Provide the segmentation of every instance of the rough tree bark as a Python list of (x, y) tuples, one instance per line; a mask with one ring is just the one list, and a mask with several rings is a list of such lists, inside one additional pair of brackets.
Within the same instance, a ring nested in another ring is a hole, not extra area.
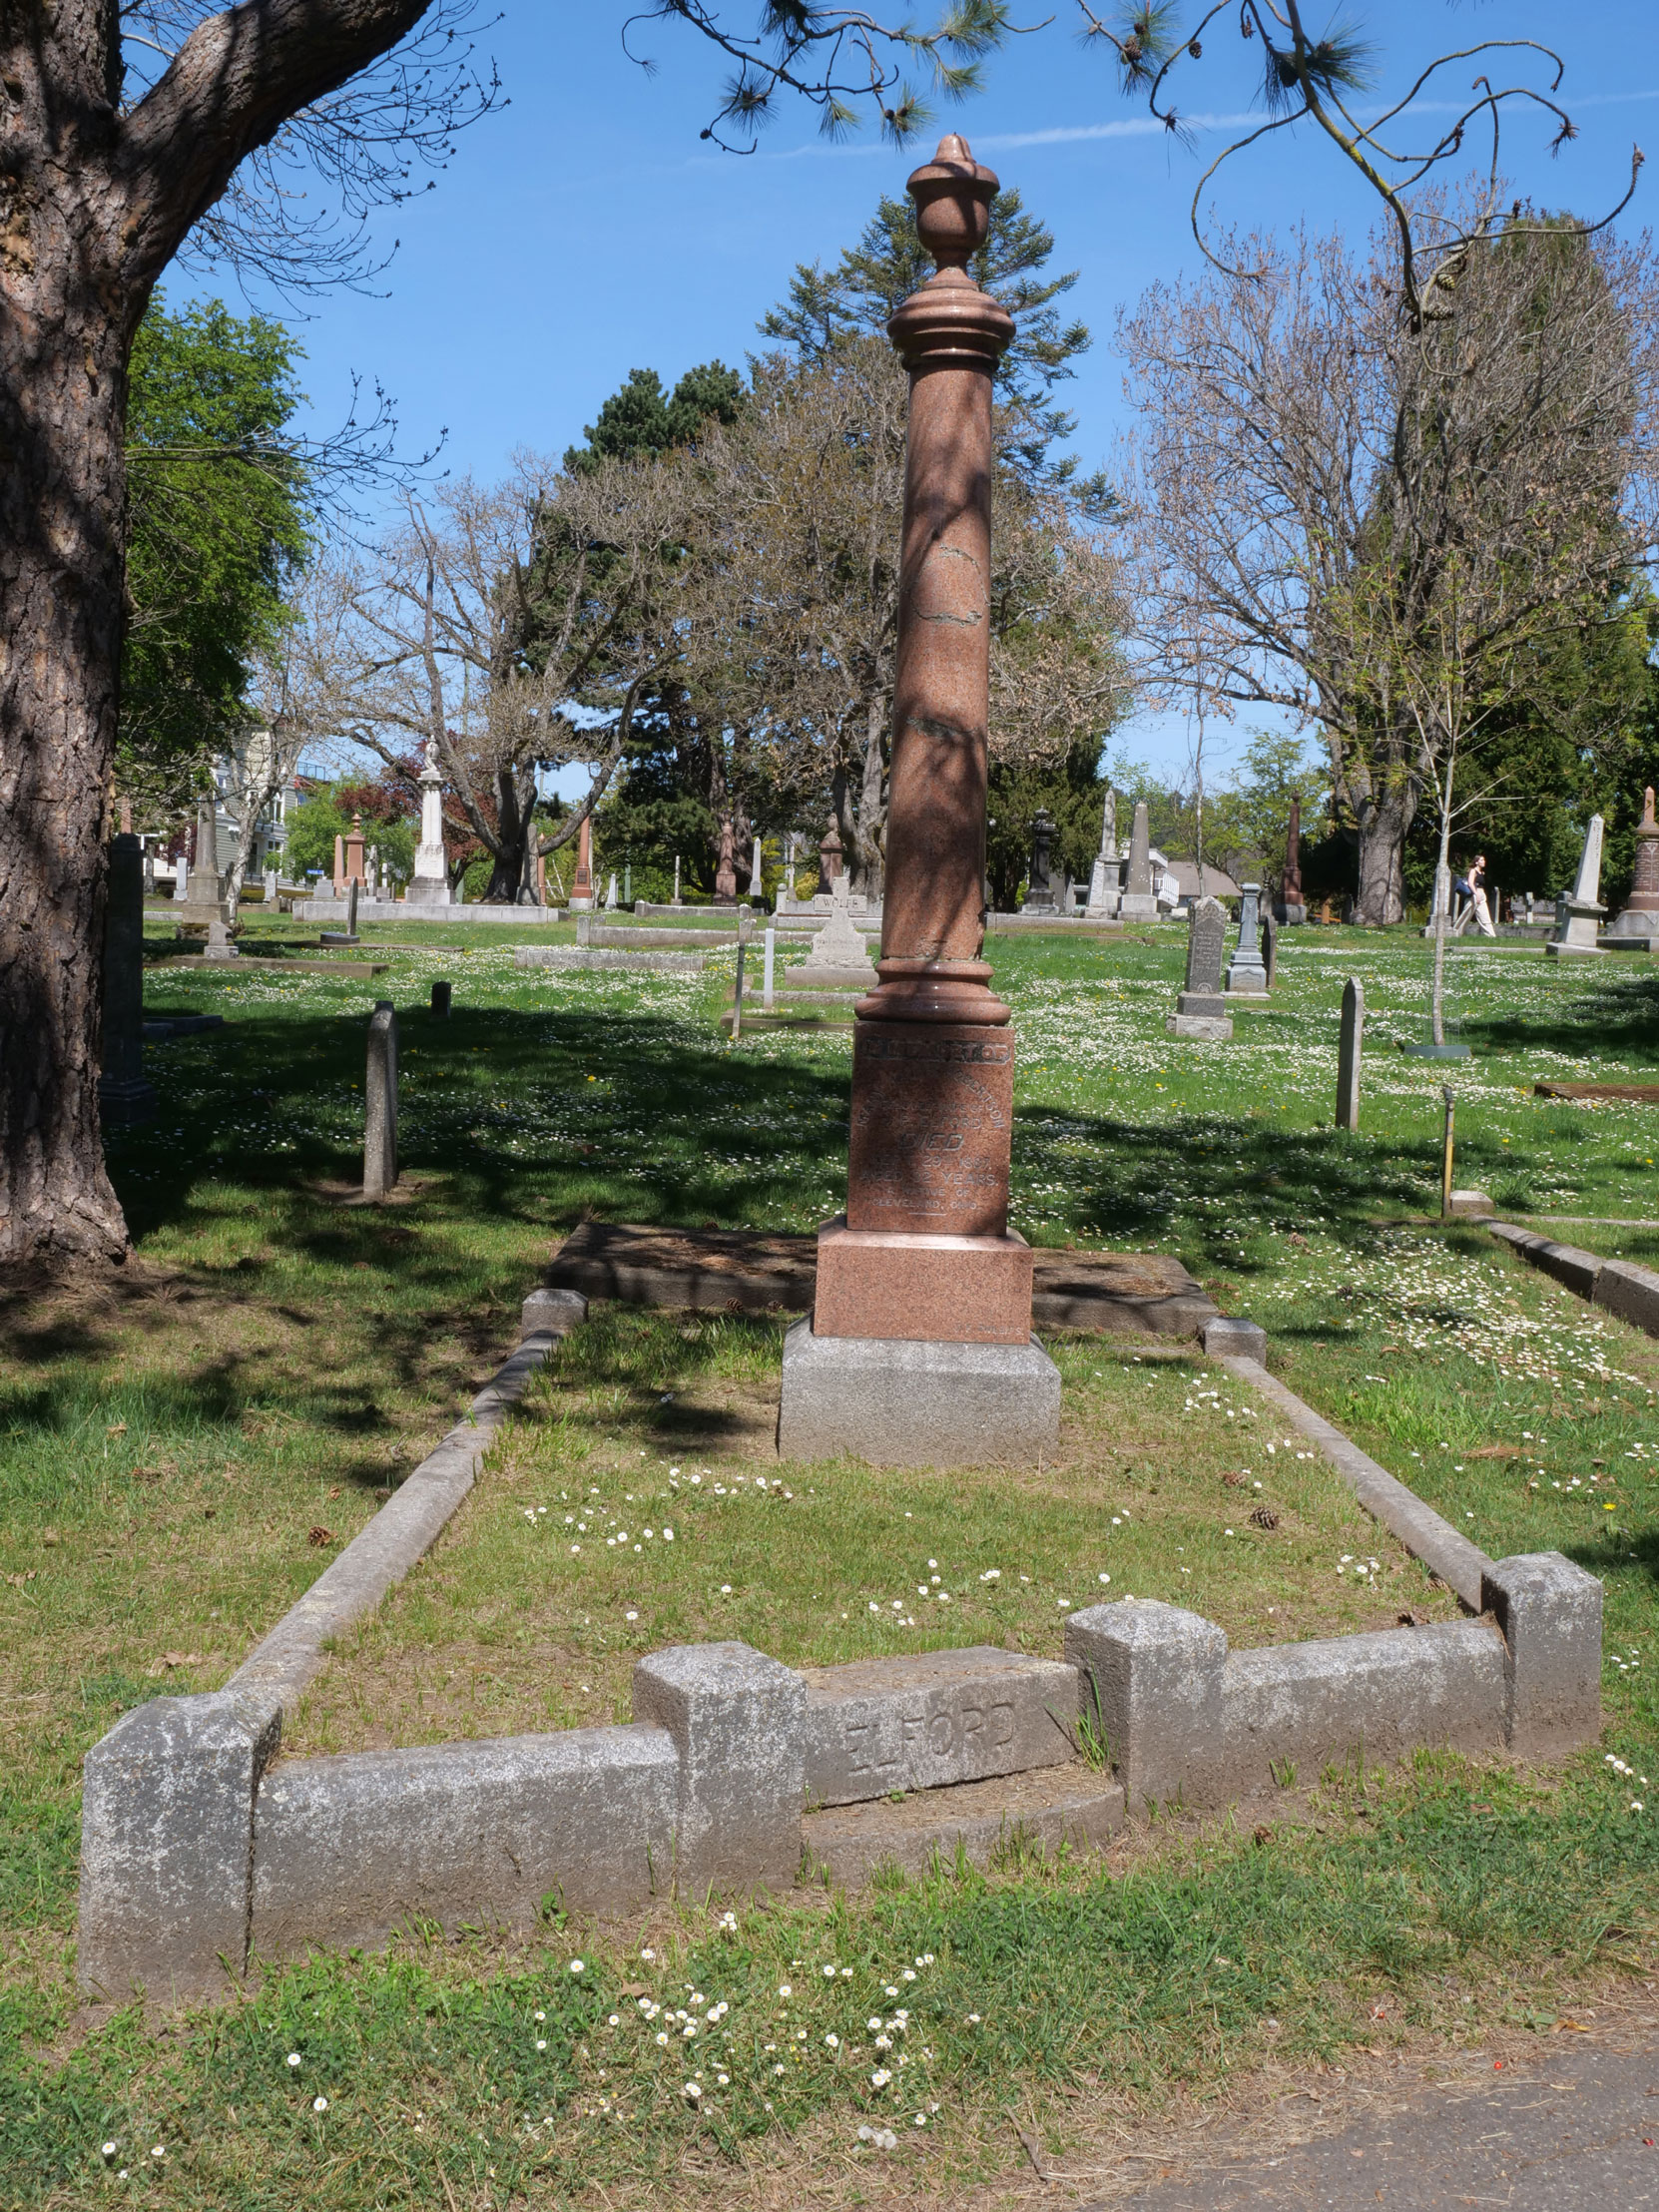
[(104, 1167), (98, 1106), (105, 857), (121, 652), (125, 513), (124, 425), (129, 348), (155, 282), (195, 222), (220, 198), (242, 158), (269, 141), (295, 110), (333, 90), (394, 44), (425, 14), (431, 0), (254, 0), (203, 21), (142, 103), (122, 116), (120, 0), (57, 0), (54, 6), (0, 4), (0, 1261), (121, 1257), (127, 1229)]

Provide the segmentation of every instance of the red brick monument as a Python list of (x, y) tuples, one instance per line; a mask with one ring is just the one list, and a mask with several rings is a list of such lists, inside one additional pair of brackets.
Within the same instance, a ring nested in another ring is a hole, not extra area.
[(1059, 1376), (1031, 1337), (1032, 1253), (1007, 1226), (1013, 1070), (1009, 1008), (990, 990), (984, 928), (993, 370), (1014, 332), (1010, 315), (974, 283), (964, 266), (983, 240), (997, 180), (954, 134), (908, 180), (921, 238), (939, 268), (887, 324), (911, 378), (879, 983), (855, 1008), (847, 1215), (821, 1229), (815, 1315), (792, 1331), (786, 1349), (779, 1448), (792, 1457), (850, 1452), (884, 1463), (971, 1463), (1038, 1456), (1057, 1437)]

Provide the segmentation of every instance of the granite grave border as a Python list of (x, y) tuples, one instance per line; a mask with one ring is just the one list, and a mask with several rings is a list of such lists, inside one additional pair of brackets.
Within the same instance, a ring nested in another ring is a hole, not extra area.
[(556, 1343), (587, 1311), (578, 1293), (542, 1290), (525, 1301), (522, 1342), (457, 1424), (217, 1693), (155, 1699), (127, 1714), (85, 1758), (79, 1979), (89, 1997), (168, 2004), (234, 1993), (261, 1961), (382, 1942), (406, 1925), (528, 1927), (554, 1902), (577, 1914), (635, 1913), (661, 1894), (779, 1893), (819, 1875), (853, 1886), (884, 1860), (919, 1871), (936, 1852), (985, 1858), (1007, 1834), (1093, 1848), (1150, 1804), (1215, 1808), (1279, 1788), (1287, 1759), (1313, 1773), (1332, 1761), (1396, 1759), (1423, 1745), (1542, 1758), (1561, 1757), (1600, 1731), (1601, 1583), (1556, 1553), (1490, 1561), (1266, 1373), (1262, 1331), (1219, 1319), (1206, 1329), (1206, 1354), (1275, 1401), (1353, 1479), (1358, 1495), (1481, 1617), (1231, 1653), (1223, 1629), (1175, 1606), (1130, 1597), (1070, 1614), (1061, 1661), (978, 1647), (797, 1671), (739, 1642), (675, 1647), (637, 1662), (630, 1724), (278, 1762), (282, 1724), (341, 1632), (373, 1610), (432, 1543), (470, 1491), (489, 1443)]

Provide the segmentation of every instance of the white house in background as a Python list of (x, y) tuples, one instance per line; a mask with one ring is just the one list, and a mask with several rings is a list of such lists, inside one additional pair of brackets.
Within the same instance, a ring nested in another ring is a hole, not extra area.
[(280, 855), (285, 843), (287, 815), (299, 802), (296, 778), (291, 771), (274, 776), (274, 746), (271, 732), (254, 730), (215, 764), (215, 782), (219, 797), (217, 824), (222, 861), (228, 865), (239, 830), (240, 800), (247, 791), (271, 793), (259, 817), (247, 873), (255, 879), (271, 867), (280, 867)]
[[(1172, 910), (1196, 903), (1200, 895), (1198, 862), (1189, 859), (1167, 860), (1155, 851), (1152, 855), (1154, 870), (1154, 887), (1161, 903), (1168, 903)], [(1242, 899), (1242, 887), (1229, 873), (1214, 863), (1205, 861), (1203, 894), (1224, 901)]]

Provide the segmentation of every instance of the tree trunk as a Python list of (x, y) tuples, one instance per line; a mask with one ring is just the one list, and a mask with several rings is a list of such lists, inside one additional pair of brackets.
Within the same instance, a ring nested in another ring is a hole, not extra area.
[(1404, 916), (1403, 877), (1403, 845), (1415, 807), (1403, 792), (1389, 791), (1381, 802), (1369, 802), (1357, 809), (1359, 837), (1359, 884), (1354, 913), (1355, 922), (1365, 926), (1384, 926), (1399, 922)]
[(123, 627), (125, 374), (129, 334), (97, 291), (87, 240), (63, 235), (62, 210), (37, 207), (35, 230), (0, 231), (0, 267), (13, 247), (0, 305), (0, 1261), (119, 1258), (127, 1249), (126, 1223), (104, 1167), (98, 1097), (107, 837)]
[(491, 877), (483, 899), (485, 903), (534, 904), (531, 827), (535, 794), (533, 770), (523, 778), (510, 767), (497, 772), (497, 826)]

